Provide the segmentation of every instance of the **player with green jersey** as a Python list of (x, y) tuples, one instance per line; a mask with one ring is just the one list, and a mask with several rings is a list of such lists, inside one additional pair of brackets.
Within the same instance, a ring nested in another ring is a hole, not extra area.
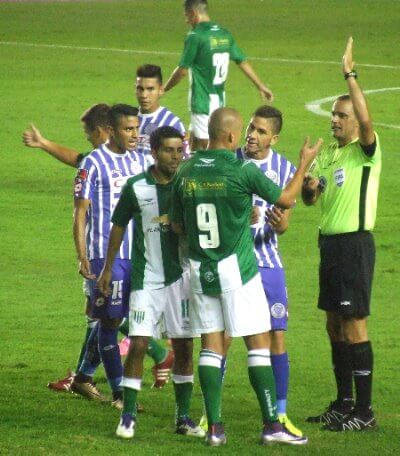
[(249, 223), (252, 204), (252, 195), (256, 193), (266, 200), (280, 207), (289, 208), (294, 204), (296, 195), (300, 191), (304, 175), (318, 151), (322, 141), (311, 147), (307, 138), (302, 150), (299, 166), (293, 178), (283, 190), (266, 177), (254, 163), (239, 161), (234, 153), (240, 141), (243, 123), (238, 111), (228, 108), (219, 108), (211, 115), (209, 127), (210, 142), (207, 150), (197, 152), (194, 157), (182, 165), (175, 184), (172, 202), (171, 220), (174, 231), (187, 235), (193, 303), (190, 320), (193, 329), (202, 336), (202, 348), (199, 361), (199, 376), (204, 398), (208, 422), (207, 444), (214, 446), (225, 444), (226, 439), (221, 419), (221, 363), (224, 350), (224, 330), (230, 336), (244, 338), (248, 351), (248, 369), (250, 381), (258, 397), (264, 424), (262, 443), (280, 442), (299, 445), (308, 442), (305, 438), (294, 435), (278, 422), (276, 412), (275, 387), (270, 358), (270, 321), (269, 310), (255, 259)]
[[(381, 151), (378, 136), (374, 131), (366, 100), (357, 81), (357, 73), (353, 70), (352, 49), (353, 39), (349, 38), (343, 59), (343, 72), (350, 94), (338, 97), (332, 106), (331, 129), (336, 142), (321, 151), (304, 183), (303, 199), (306, 204), (313, 204), (319, 199), (321, 203), (320, 236), (319, 242), (320, 252), (319, 282), (320, 286), (318, 307), (326, 312), (327, 322), (326, 326), (331, 345), (332, 361), (337, 387), (337, 397), (322, 414), (306, 418), (310, 422), (324, 423), (327, 429), (334, 431), (354, 431), (367, 430), (377, 427), (371, 404), (373, 358), (372, 345), (368, 338), (367, 319), (370, 313), (370, 300), (375, 258), (375, 246), (371, 231), (375, 223), (381, 161)], [(353, 381), (355, 388), (355, 405), (353, 399)]]
[(193, 384), (193, 371), (192, 354), (193, 348), (192, 331), (189, 325), (189, 286), (188, 271), (183, 271), (181, 267), (178, 236), (171, 231), (168, 216), (171, 203), (171, 195), (176, 171), (183, 156), (183, 136), (173, 127), (160, 127), (151, 134), (150, 143), (155, 164), (149, 167), (148, 171), (128, 180), (123, 189), (112, 218), (113, 226), (111, 232), (105, 266), (99, 278), (99, 288), (105, 296), (109, 295), (110, 274), (114, 259), (122, 240), (126, 227), (132, 218), (134, 219), (134, 240), (132, 250), (132, 272), (129, 319), (129, 333), (132, 340), (124, 368), (124, 376), (122, 382), (124, 389), (124, 406), (122, 416), (116, 432), (118, 437), (130, 439), (134, 436), (136, 419), (136, 397), (141, 388), (141, 382), (143, 370), (143, 359), (146, 352), (149, 338), (159, 336), (159, 323), (163, 323), (165, 337), (171, 338), (175, 356), (172, 376), (176, 399), (176, 433), (197, 437), (204, 437), (205, 432), (188, 417)]
[(208, 12), (208, 0), (185, 0), (184, 5), (186, 20), (193, 28), (187, 35), (183, 52), (178, 66), (174, 71), (164, 87), (166, 92), (178, 84), (190, 71), (189, 108), (191, 115), (191, 149), (206, 148), (208, 140), (208, 119), (214, 110), (225, 105), (225, 84), (228, 74), (228, 69), (230, 60), (234, 61), (260, 92), (263, 98), (272, 101), (273, 97), (272, 92), (264, 85), (248, 62), (245, 55), (236, 44), (232, 34), (226, 29), (211, 21)]

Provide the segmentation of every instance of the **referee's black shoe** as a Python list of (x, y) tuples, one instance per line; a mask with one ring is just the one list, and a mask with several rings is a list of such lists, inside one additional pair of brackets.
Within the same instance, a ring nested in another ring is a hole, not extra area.
[(369, 410), (365, 413), (361, 413), (355, 409), (351, 413), (346, 416), (341, 422), (333, 422), (329, 424), (325, 424), (323, 427), (323, 430), (327, 430), (335, 432), (358, 431), (366, 431), (375, 430), (377, 427), (377, 423), (372, 410)]
[(348, 400), (342, 401), (336, 400), (331, 402), (327, 408), (322, 414), (315, 416), (311, 416), (306, 418), (306, 422), (313, 423), (318, 423), (326, 425), (330, 425), (332, 423), (340, 423), (352, 412), (354, 405), (353, 400)]

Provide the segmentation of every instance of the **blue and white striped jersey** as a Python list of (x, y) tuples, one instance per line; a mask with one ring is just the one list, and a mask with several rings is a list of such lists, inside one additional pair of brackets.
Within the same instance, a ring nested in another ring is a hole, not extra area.
[[(122, 187), (128, 178), (143, 172), (146, 168), (144, 156), (136, 152), (127, 152), (122, 155), (113, 152), (104, 144), (92, 152), (81, 162), (75, 182), (75, 198), (87, 199), (91, 201), (87, 215), (86, 238), (87, 253), (89, 260), (105, 258), (106, 256), (111, 226), (111, 216), (119, 199)], [(132, 243), (132, 226), (129, 224), (119, 251), (115, 258), (130, 259)]]
[(154, 161), (151, 155), (150, 140), (150, 136), (153, 131), (162, 126), (170, 126), (175, 128), (183, 135), (185, 135), (185, 129), (181, 120), (174, 114), (165, 107), (159, 107), (155, 112), (148, 114), (144, 114), (140, 112), (138, 116), (139, 120), (139, 130), (137, 148), (137, 152), (144, 154), (149, 166), (154, 163)]
[[(258, 206), (262, 215), (258, 223), (251, 226), (251, 229), (254, 241), (254, 250), (259, 267), (276, 268), (283, 268), (282, 262), (278, 248), (278, 236), (272, 229), (265, 220), (264, 214), (266, 209), (273, 207), (257, 195), (253, 195), (253, 206)], [(266, 158), (262, 160), (248, 159), (245, 153), (244, 147), (237, 149), (236, 154), (239, 159), (249, 160), (262, 170), (264, 174), (276, 184), (282, 188), (286, 186), (293, 176), (296, 170), (295, 166), (284, 157), (272, 149)]]

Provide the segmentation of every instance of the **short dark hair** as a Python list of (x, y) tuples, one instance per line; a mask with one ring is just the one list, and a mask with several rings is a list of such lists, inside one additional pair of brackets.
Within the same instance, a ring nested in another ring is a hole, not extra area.
[(107, 127), (109, 124), (109, 116), (110, 106), (106, 104), (102, 103), (100, 104), (96, 104), (92, 106), (83, 113), (80, 119), (90, 131), (94, 131), (98, 127)]
[(208, 8), (208, 4), (207, 0), (185, 0), (184, 3), (184, 9), (187, 10), (201, 9), (203, 11), (201, 12), (206, 12)]
[(160, 67), (156, 65), (150, 64), (145, 64), (137, 68), (136, 75), (137, 77), (148, 78), (154, 78), (158, 79), (159, 83), (162, 84), (162, 72)]
[(337, 97), (336, 101), (350, 101), (350, 102), (352, 101), (350, 95), (348, 94), (344, 94), (342, 95), (338, 97)]
[(120, 118), (125, 116), (129, 116), (138, 117), (139, 109), (130, 105), (124, 104), (115, 104), (110, 108), (109, 113), (109, 125), (114, 128), (118, 128), (118, 123)]
[(152, 150), (158, 151), (162, 144), (164, 139), (173, 138), (178, 138), (184, 141), (184, 136), (176, 129), (172, 127), (168, 126), (162, 126), (153, 131), (150, 136), (150, 145)]
[(264, 106), (261, 106), (254, 112), (253, 116), (256, 117), (261, 117), (267, 119), (271, 119), (273, 123), (273, 129), (275, 134), (279, 134), (282, 128), (283, 123), (282, 114), (279, 110), (271, 106), (266, 105), (262, 105)]

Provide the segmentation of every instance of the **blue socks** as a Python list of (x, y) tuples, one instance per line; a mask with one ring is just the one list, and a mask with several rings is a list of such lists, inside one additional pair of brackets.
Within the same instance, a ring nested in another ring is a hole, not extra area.
[(289, 361), (287, 352), (277, 355), (271, 354), (271, 362), (276, 385), (277, 405), (277, 414), (286, 414), (286, 407), (288, 390), (289, 374)]
[(100, 354), (106, 373), (108, 381), (113, 392), (122, 390), (121, 383), (123, 372), (120, 353), (118, 345), (118, 329), (113, 329), (105, 328), (99, 325), (98, 345)]
[(101, 362), (100, 355), (98, 347), (98, 336), (99, 324), (96, 324), (92, 329), (86, 344), (86, 349), (81, 365), (80, 363), (79, 372), (80, 373), (86, 376), (93, 377), (94, 373)]

